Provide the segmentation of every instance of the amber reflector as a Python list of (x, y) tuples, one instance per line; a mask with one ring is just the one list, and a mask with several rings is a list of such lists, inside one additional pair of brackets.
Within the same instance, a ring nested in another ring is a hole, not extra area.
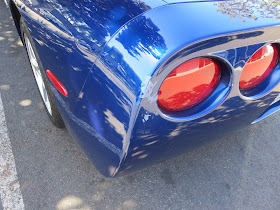
[(204, 100), (214, 91), (218, 84), (220, 80), (221, 76), (221, 70), (218, 64), (214, 60), (207, 58), (198, 58), (186, 62), (179, 66), (170, 73), (161, 85), (158, 96), (158, 106), (162, 109), (168, 111), (179, 111), (187, 109), (192, 107), (198, 104)]

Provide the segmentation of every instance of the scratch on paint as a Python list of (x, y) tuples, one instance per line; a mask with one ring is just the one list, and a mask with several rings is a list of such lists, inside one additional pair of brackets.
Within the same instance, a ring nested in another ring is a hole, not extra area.
[(142, 118), (143, 123), (149, 120), (149, 118), (151, 115), (150, 114), (146, 114), (143, 119)]

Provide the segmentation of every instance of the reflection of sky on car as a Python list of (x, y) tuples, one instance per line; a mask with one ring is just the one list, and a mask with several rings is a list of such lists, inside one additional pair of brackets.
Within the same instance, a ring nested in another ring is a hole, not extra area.
[(158, 1), (154, 2), (143, 0), (145, 1), (129, 0), (117, 0), (113, 1), (101, 0), (89, 0), (75, 1), (59, 0), (61, 1), (53, 0), (28, 0), (28, 4), (33, 6), (40, 5), (40, 7), (36, 9), (36, 13), (40, 14), (44, 18), (64, 31), (66, 31), (74, 36), (79, 42), (90, 50), (98, 54), (102, 48), (106, 43), (119, 28), (131, 19), (144, 12), (154, 7), (160, 6), (165, 3)]
[[(170, 39), (162, 40), (162, 35), (169, 35), (166, 37), (172, 37), (175, 31), (179, 33), (177, 26), (173, 24), (169, 24), (170, 19), (174, 18), (166, 18), (165, 24), (169, 27), (162, 26), (162, 17), (154, 15), (152, 19), (149, 18), (149, 13), (145, 13), (143, 20), (134, 20), (139, 22), (139, 24), (143, 25), (143, 29), (150, 33), (148, 42), (150, 46), (143, 46), (142, 43), (147, 43), (141, 35), (141, 32), (136, 33), (132, 33), (133, 29), (129, 29), (129, 27), (124, 27), (114, 39), (108, 43), (108, 47), (114, 46), (120, 52), (123, 54), (123, 58), (127, 65), (133, 67), (139, 77), (143, 82), (145, 79), (146, 71), (150, 71), (150, 69), (146, 69), (145, 66), (139, 64), (138, 59), (132, 59), (142, 57), (148, 62), (146, 66), (155, 66), (159, 59), (162, 59), (165, 54), (165, 49), (172, 48), (169, 46), (178, 46), (178, 40), (174, 39)], [(265, 11), (266, 13), (262, 15), (263, 9), (260, 5), (261, 1), (242, 2), (240, 1), (226, 1), (226, 2), (194, 4), (189, 4), (189, 7), (184, 7), (186, 18), (190, 17), (199, 21), (202, 24), (192, 24), (190, 21), (185, 27), (189, 27), (190, 33), (183, 34), (181, 40), (190, 40), (193, 42), (206, 38), (203, 34), (194, 33), (202, 30), (210, 32), (211, 31), (216, 32), (213, 36), (219, 35), (215, 29), (213, 29), (213, 24), (206, 24), (209, 22), (209, 18), (214, 16), (218, 19), (225, 20), (219, 22), (219, 25), (214, 26), (229, 31), (227, 32), (234, 31), (234, 28), (238, 28), (240, 24), (251, 24), (252, 28), (256, 25), (260, 24), (267, 25), (271, 24), (271, 20), (264, 15), (270, 11)], [(125, 41), (138, 35), (134, 45)], [(276, 8), (270, 4), (268, 4), (263, 8), (268, 9)], [(257, 12), (253, 13), (252, 7), (258, 8)], [(257, 21), (253, 16), (260, 16)], [(161, 47), (157, 44), (161, 39)], [(210, 6), (200, 6), (203, 4), (207, 4)], [(157, 13), (157, 8), (152, 12)], [(236, 16), (231, 16), (233, 11)], [(197, 13), (197, 7), (199, 7), (199, 13)], [(277, 17), (278, 10), (275, 14), (275, 17)], [(249, 14), (251, 10), (253, 14)], [(209, 4), (214, 5), (214, 7), (209, 5)], [(269, 17), (274, 14), (269, 14)], [(165, 7), (168, 9), (169, 5)], [(130, 33), (125, 30), (131, 31)], [(206, 14), (202, 16), (201, 14)]]

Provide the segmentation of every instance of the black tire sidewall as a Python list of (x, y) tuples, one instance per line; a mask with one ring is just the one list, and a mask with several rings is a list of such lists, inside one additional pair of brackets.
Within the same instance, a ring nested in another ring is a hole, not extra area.
[[(22, 18), (20, 20), (20, 25), (22, 40), (25, 47), (25, 49), (26, 49), (24, 37), (25, 35), (29, 40), (30, 42), (37, 60), (39, 67), (43, 80), (48, 96), (50, 102), (52, 113), (53, 114), (50, 114), (45, 105), (45, 103), (43, 103), (46, 111), (50, 119), (55, 126), (59, 128), (64, 128), (65, 126), (62, 118), (57, 108), (52, 91), (51, 90), (47, 76), (45, 72), (38, 54), (34, 42), (33, 44), (33, 40), (28, 31), (28, 29)], [(32, 72), (35, 79), (35, 77), (33, 71), (32, 69)], [(39, 91), (39, 89), (37, 83), (36, 84), (36, 85)], [(42, 99), (43, 101), (43, 99), (40, 93), (41, 100)], [(28, 53), (26, 55), (29, 56)], [(28, 58), (29, 61), (29, 57)]]

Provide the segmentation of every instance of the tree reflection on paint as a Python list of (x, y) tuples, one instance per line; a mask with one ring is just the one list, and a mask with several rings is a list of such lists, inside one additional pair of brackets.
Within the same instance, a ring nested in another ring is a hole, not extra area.
[[(218, 11), (224, 14), (230, 15), (232, 19), (236, 18), (240, 18), (245, 23), (246, 19), (257, 20), (258, 16), (262, 18), (267, 18), (280, 19), (280, 1), (274, 0), (257, 0), (245, 1), (240, 0), (236, 1), (226, 1), (220, 2), (213, 4), (219, 7)], [(255, 13), (257, 12), (258, 14)]]
[[(128, 52), (130, 55), (135, 56), (140, 56), (141, 51), (142, 52), (152, 54), (155, 58), (159, 59), (163, 53), (165, 53), (167, 49), (164, 38), (159, 33), (160, 29), (152, 22), (152, 20), (143, 16), (137, 19), (138, 24), (138, 28), (129, 28), (120, 33), (118, 37), (116, 39), (122, 43), (124, 47)], [(132, 38), (128, 39), (127, 40), (128, 34), (134, 34), (134, 36), (129, 36)]]

